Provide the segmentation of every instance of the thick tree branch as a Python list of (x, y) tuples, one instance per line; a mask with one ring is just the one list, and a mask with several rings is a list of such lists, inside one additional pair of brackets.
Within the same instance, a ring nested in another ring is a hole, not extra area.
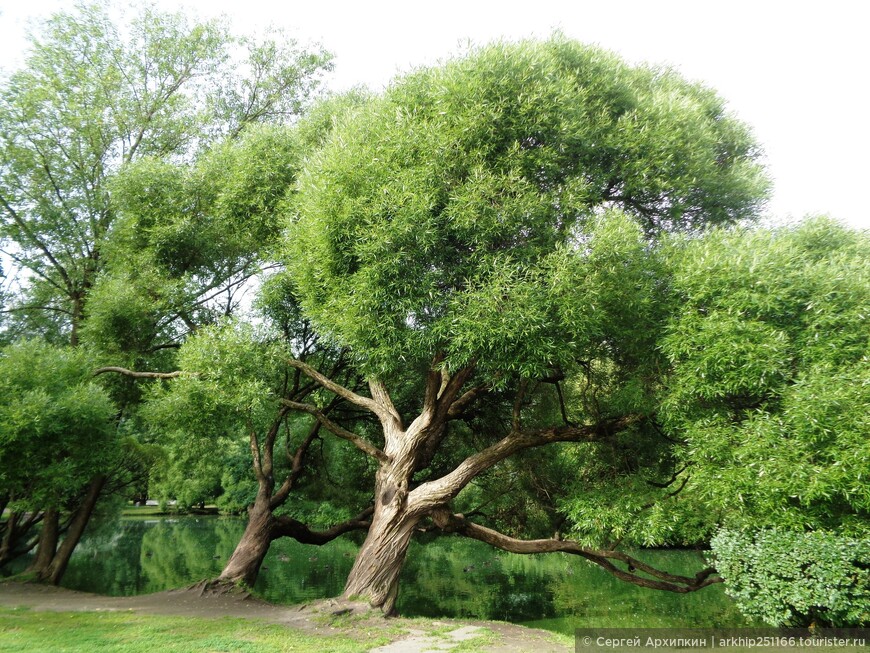
[(441, 393), (447, 381), (447, 374), (445, 369), (440, 366), (445, 357), (444, 352), (438, 352), (433, 358), (426, 379), (423, 412), (434, 412), (434, 408), (437, 400)]
[(283, 421), (290, 408), (283, 405), (279, 410), (269, 429), (266, 434), (264, 442), (262, 466), (263, 474), (267, 477), (271, 477), (273, 472), (273, 466), (274, 444)]
[[(372, 397), (379, 406), (384, 410), (387, 417), (392, 422), (394, 426), (401, 430), (403, 427), (401, 417), (393, 403), (388, 390), (383, 382), (378, 380), (369, 380), (369, 386)], [(382, 422), (384, 422), (384, 418), (381, 413), (377, 413)]]
[(451, 405), (448, 411), (448, 419), (454, 419), (461, 417), (469, 406), (480, 397), (490, 392), (491, 388), (488, 384), (481, 384), (470, 389), (455, 400)]
[(305, 524), (287, 516), (276, 517), (276, 523), (271, 532), (272, 539), (286, 536), (294, 539), (301, 543), (308, 544), (322, 545), (331, 541), (343, 534), (355, 530), (365, 530), (371, 525), (368, 519), (375, 509), (370, 506), (354, 517), (350, 519), (335, 525), (325, 531), (313, 531)]
[(434, 423), (439, 424), (447, 419), (453, 406), (457, 399), (462, 388), (474, 372), (476, 366), (476, 362), (472, 362), (451, 376), (445, 375), (442, 381), (437, 400), (437, 404), (434, 416)]
[(345, 387), (331, 380), (309, 365), (297, 359), (289, 359), (286, 361), (289, 366), (299, 370), (328, 390), (354, 404), (364, 408), (376, 414), (382, 421), (393, 419), (393, 415), (383, 406), (372, 398), (365, 397), (357, 394)]
[(165, 373), (159, 372), (138, 372), (119, 367), (109, 366), (99, 368), (92, 374), (96, 376), (100, 374), (112, 372), (117, 373), (134, 378), (146, 378), (163, 379), (176, 378), (186, 373), (180, 370)]
[(305, 455), (313, 442), (317, 437), (322, 424), (319, 420), (315, 420), (306, 437), (297, 449), (291, 460), (291, 469), (281, 486), (273, 495), (270, 500), (270, 509), (274, 510), (282, 505), (286, 500), (295, 482), (303, 470), (303, 460)]
[(255, 475), (260, 484), (261, 489), (263, 483), (267, 481), (267, 475), (264, 471), (260, 453), (259, 441), (257, 435), (256, 430), (249, 420), (246, 420), (249, 431), (249, 444), (252, 457), (252, 462)]
[(358, 435), (349, 431), (334, 423), (321, 411), (316, 407), (312, 405), (293, 401), (286, 399), (281, 399), (282, 403), (292, 409), (308, 413), (316, 417), (322, 426), (338, 437), (348, 441), (362, 451), (380, 462), (385, 463), (389, 460), (385, 453)]
[[(492, 529), (471, 522), (462, 515), (452, 513), (444, 507), (433, 512), (433, 519), (438, 527), (444, 530), (482, 541), (505, 551), (522, 554), (557, 552), (561, 552), (580, 556), (601, 567), (619, 579), (639, 586), (678, 593), (692, 592), (722, 581), (713, 568), (707, 568), (690, 577), (671, 574), (653, 567), (622, 552), (589, 549), (574, 541), (551, 539), (523, 540), (510, 537)], [(626, 571), (613, 564), (614, 560), (626, 564)], [(637, 575), (635, 571), (639, 571), (648, 576)]]
[(556, 442), (591, 442), (601, 440), (628, 428), (642, 419), (640, 416), (632, 415), (610, 420), (593, 425), (555, 427), (525, 432), (512, 432), (501, 440), (464, 460), (453, 471), (438, 479), (423, 484), (414, 489), (409, 496), (409, 505), (414, 505), (415, 509), (423, 513), (445, 503), (453, 498), (474, 478), (484, 471), (517, 452), (526, 449)]

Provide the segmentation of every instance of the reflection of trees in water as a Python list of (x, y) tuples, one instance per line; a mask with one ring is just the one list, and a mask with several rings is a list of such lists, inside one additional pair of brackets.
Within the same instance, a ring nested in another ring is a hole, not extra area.
[(88, 530), (82, 542), (72, 556), (69, 567), (63, 579), (63, 586), (80, 590), (117, 596), (142, 592), (144, 585), (141, 566), (139, 560), (143, 536), (149, 526), (141, 522), (122, 521), (116, 523), (114, 529), (104, 527), (96, 531)]
[(208, 518), (185, 518), (177, 522), (168, 520), (155, 525), (143, 534), (141, 549), (141, 567), (147, 580), (143, 591), (148, 592), (180, 587), (218, 575), (238, 542), (244, 529), (244, 523), (239, 519)]
[(100, 532), (87, 536), (73, 557), (64, 582), (64, 587), (116, 596), (154, 592), (182, 587), (211, 576), (221, 568), (235, 547), (244, 528), (244, 522), (235, 518), (201, 518), (185, 517), (177, 519), (139, 520), (122, 520), (113, 533)]
[(399, 612), (406, 615), (467, 617), (520, 621), (553, 616), (555, 610), (547, 574), (550, 563), (538, 556), (531, 558), (501, 554), (491, 547), (471, 540), (444, 537), (431, 545), (411, 547), (403, 574), (398, 604)]
[[(694, 594), (678, 595), (636, 587), (619, 581), (578, 557), (558, 554), (522, 556), (502, 553), (477, 541), (445, 536), (423, 546), (415, 543), (410, 550), (401, 585), (398, 608), (403, 615), (486, 618), (518, 622), (545, 620), (547, 627), (571, 632), (574, 627), (602, 627), (739, 626), (747, 624), (718, 585)], [(102, 532), (84, 542), (74, 557), (65, 582), (66, 587), (114, 595), (145, 593), (186, 586), (218, 573), (242, 535), (245, 523), (241, 518), (186, 518), (170, 520), (124, 521), (115, 533)], [(351, 538), (343, 538), (317, 548), (284, 538), (273, 543), (254, 590), (262, 597), (276, 603), (293, 604), (340, 594), (359, 547)], [(666, 566), (678, 573), (694, 573), (701, 554), (689, 551), (646, 551), (638, 557), (657, 566)]]
[(285, 538), (273, 542), (255, 586), (255, 591), (268, 600), (283, 603), (298, 603), (309, 600), (340, 595), (359, 547), (348, 539), (342, 538), (321, 546), (305, 545), (291, 539)]
[[(713, 586), (696, 593), (681, 595), (642, 588), (624, 583), (585, 561), (564, 557), (559, 572), (551, 575), (551, 586), (556, 613), (566, 619), (574, 618), (576, 627), (671, 627), (677, 625), (684, 627), (734, 627), (748, 624), (724, 592), (722, 586)], [(646, 551), (637, 553), (638, 558), (655, 566), (666, 565), (669, 571), (676, 574), (692, 575), (698, 569), (702, 554), (697, 551)]]
[[(479, 542), (443, 537), (433, 545), (415, 547), (410, 550), (398, 603), (399, 612), (406, 615), (471, 617), (521, 622), (549, 619), (551, 627), (558, 627), (557, 620), (564, 622), (562, 629), (569, 633), (572, 628), (584, 626), (607, 627), (739, 626), (747, 623), (718, 585), (694, 594), (678, 595), (642, 588), (621, 582), (593, 565), (574, 556), (551, 554), (523, 556), (500, 553)], [(693, 551), (648, 551), (638, 554), (639, 558), (659, 567), (663, 565), (679, 574), (692, 574), (697, 570), (701, 554)]]

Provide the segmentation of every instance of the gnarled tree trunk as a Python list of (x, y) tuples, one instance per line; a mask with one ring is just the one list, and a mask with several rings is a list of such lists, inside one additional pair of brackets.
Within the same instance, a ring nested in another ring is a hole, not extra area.
[(399, 577), (414, 530), (422, 516), (408, 509), (407, 496), (407, 481), (393, 465), (379, 471), (376, 486), (376, 504), (373, 519), (366, 538), (349, 575), (344, 592), (344, 598), (363, 598), (373, 607), (388, 615), (393, 613), (398, 592)]
[[(374, 516), (365, 541), (350, 572), (343, 595), (345, 599), (363, 600), (388, 615), (394, 613), (399, 587), (399, 578), (415, 527), (424, 517), (431, 517), (438, 527), (486, 542), (504, 550), (522, 553), (559, 551), (579, 555), (597, 564), (619, 578), (643, 586), (677, 592), (694, 591), (718, 581), (705, 569), (694, 577), (677, 576), (663, 572), (619, 552), (588, 550), (576, 543), (557, 540), (517, 540), (469, 522), (461, 515), (452, 515), (448, 504), (476, 477), (518, 451), (559, 442), (592, 442), (608, 438), (638, 422), (643, 416), (629, 415), (585, 425), (566, 423), (542, 428), (523, 429), (521, 417), (525, 384), (521, 384), (515, 400), (510, 428), (501, 439), (469, 456), (443, 476), (412, 487), (413, 474), (428, 465), (444, 437), (449, 421), (462, 415), (464, 410), (488, 390), (486, 386), (477, 386), (459, 394), (474, 370), (472, 365), (452, 375), (437, 366), (444, 359), (439, 355), (434, 359), (427, 378), (422, 412), (406, 428), (383, 383), (369, 380), (371, 398), (361, 396), (337, 384), (301, 361), (292, 360), (288, 363), (337, 395), (375, 414), (383, 426), (384, 448), (380, 450), (368, 441), (334, 423), (313, 405), (293, 402), (292, 407), (313, 414), (326, 429), (355, 446), (379, 463), (376, 479)], [(633, 570), (639, 570), (653, 578), (640, 578)], [(626, 565), (626, 570), (616, 567), (614, 560)]]

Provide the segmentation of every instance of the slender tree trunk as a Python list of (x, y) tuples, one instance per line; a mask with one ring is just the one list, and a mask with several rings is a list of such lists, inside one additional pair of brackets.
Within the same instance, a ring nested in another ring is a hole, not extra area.
[(270, 548), (276, 522), (271, 509), (268, 498), (261, 493), (249, 510), (249, 518), (243, 535), (224, 569), (217, 580), (218, 583), (235, 584), (241, 583), (248, 587), (252, 587), (256, 581), (262, 563)]
[(77, 347), (79, 344), (79, 330), (83, 315), (83, 302), (82, 298), (78, 293), (74, 293), (71, 298), (72, 300), (72, 315), (71, 320), (70, 343), (71, 347)]
[(17, 538), (17, 527), (20, 516), (16, 511), (11, 511), (7, 520), (3, 525), (3, 536), (0, 542), (0, 568), (13, 558), (13, 552)]
[(48, 570), (48, 577), (43, 579), (55, 585), (59, 585), (68, 566), (71, 555), (78, 544), (89, 522), (102, 490), (107, 480), (106, 476), (101, 475), (94, 478), (90, 483), (84, 499), (74, 515), (63, 541), (58, 548)]
[(49, 569), (56, 552), (60, 534), (59, 519), (59, 511), (55, 508), (50, 508), (45, 511), (42, 529), (40, 533), (35, 558), (27, 571), (35, 575), (38, 580), (43, 581), (49, 578)]

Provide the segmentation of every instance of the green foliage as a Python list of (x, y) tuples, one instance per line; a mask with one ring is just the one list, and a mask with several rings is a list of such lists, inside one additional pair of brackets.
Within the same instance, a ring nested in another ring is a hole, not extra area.
[(870, 626), (870, 540), (852, 539), (825, 532), (794, 533), (770, 528), (750, 534), (738, 531), (721, 531), (713, 538), (711, 543), (717, 569), (726, 582), (726, 590), (744, 614), (762, 619), (772, 625), (853, 627)]
[(276, 239), (278, 226), (274, 214), (289, 187), (293, 184), (301, 153), (289, 127), (262, 125), (246, 129), (238, 139), (214, 147), (202, 155), (194, 166), (174, 164), (166, 159), (146, 158), (126, 167), (111, 185), (124, 221), (114, 247), (124, 247), (123, 254), (146, 250), (160, 268), (176, 278), (191, 270), (201, 271), (236, 263), (237, 259), (258, 253)]
[(91, 293), (89, 318), (85, 329), (86, 337), (117, 361), (126, 356), (136, 360), (153, 351), (153, 346), (176, 342), (193, 326), (215, 322), (219, 316), (234, 312), (248, 279), (260, 271), (282, 226), (275, 214), (288, 188), (293, 184), (301, 152), (290, 128), (277, 126), (256, 126), (246, 129), (237, 140), (213, 148), (198, 158), (194, 166), (177, 165), (164, 159), (147, 158), (126, 167), (110, 184), (120, 216), (106, 250), (107, 270)]
[(8, 507), (18, 510), (35, 510), (47, 507), (62, 508), (68, 500), (76, 498), (79, 491), (95, 474), (103, 472), (120, 454), (112, 419), (116, 410), (107, 394), (92, 378), (93, 363), (84, 351), (51, 346), (35, 339), (10, 345), (0, 350), (0, 394), (4, 399), (0, 408), (0, 496), (10, 496), (14, 502)]
[[(708, 90), (688, 83), (671, 72), (629, 67), (612, 55), (556, 37), (542, 43), (495, 44), (438, 68), (422, 70), (398, 81), (382, 96), (340, 117), (323, 148), (309, 158), (299, 184), (298, 217), (288, 239), (289, 264), (300, 290), (303, 307), (321, 333), (352, 349), (370, 373), (383, 374), (431, 360), (434, 352), (445, 351), (448, 367), (457, 368), (473, 359), (495, 376), (516, 372), (528, 377), (587, 344), (596, 324), (561, 319), (554, 287), (584, 292), (588, 280), (584, 266), (572, 264), (591, 232), (617, 230), (614, 220), (597, 219), (604, 209), (613, 205), (632, 215), (640, 226), (620, 228), (646, 233), (732, 222), (752, 214), (764, 189), (747, 129), (724, 113), (722, 101)], [(600, 255), (603, 289), (607, 294), (622, 288), (620, 249)], [(604, 307), (633, 310), (610, 294), (603, 301)], [(594, 312), (588, 305), (582, 319)]]
[(248, 325), (228, 321), (202, 329), (187, 340), (179, 352), (178, 362), (185, 375), (171, 383), (154, 387), (141, 414), (150, 427), (161, 435), (159, 439), (169, 452), (165, 466), (155, 479), (161, 495), (177, 499), (184, 507), (217, 497), (222, 487), (228, 495), (221, 498), (223, 508), (237, 512), (247, 506), (257, 491), (251, 468), (251, 452), (248, 438), (252, 430), (262, 437), (276, 417), (279, 405), (274, 393), (283, 381), (279, 363), (287, 354), (280, 344), (267, 340)]
[[(44, 327), (47, 315), (75, 343), (89, 295), (107, 260), (103, 250), (113, 240), (117, 209), (108, 179), (126, 165), (141, 162), (163, 191), (171, 191), (181, 180), (168, 161), (190, 163), (196, 154), (256, 123), (289, 122), (308, 104), (331, 57), (322, 51), (306, 49), (276, 33), (262, 40), (234, 37), (221, 22), (195, 22), (180, 14), (162, 13), (148, 7), (118, 22), (106, 3), (83, 4), (49, 18), (32, 37), (24, 65), (0, 83), (0, 239), (13, 243), (14, 267), (30, 270), (15, 304), (15, 332), (33, 333)], [(194, 260), (212, 268), (204, 274), (214, 276), (238, 250), (224, 243), (219, 253), (198, 235), (208, 236), (190, 215), (171, 232), (155, 233), (168, 264), (178, 255), (182, 265)], [(270, 202), (270, 193), (256, 183), (258, 155), (228, 163), (219, 153), (212, 156), (209, 172), (225, 185), (224, 195), (247, 192)], [(253, 224), (231, 231), (247, 253), (251, 239), (264, 236)], [(276, 179), (269, 180), (269, 191), (284, 192)], [(202, 255), (217, 255), (217, 260), (203, 262)], [(239, 200), (238, 209), (256, 209)]]
[(870, 300), (870, 242), (865, 234), (848, 230), (826, 219), (815, 219), (793, 228), (747, 232), (719, 232), (678, 247), (673, 284), (679, 306), (662, 346), (674, 366), (661, 414), (670, 433), (684, 440), (679, 455), (691, 468), (693, 490), (726, 524), (837, 529), (866, 534), (870, 520), (870, 488), (866, 479), (870, 463), (870, 417), (865, 409), (870, 401), (870, 364), (866, 313)]
[(864, 537), (870, 524), (867, 477), (870, 461), (867, 437), (870, 376), (866, 311), (870, 301), (870, 245), (866, 236), (819, 217), (790, 228), (714, 231), (706, 235), (672, 239), (663, 247), (646, 255), (658, 261), (646, 267), (654, 277), (643, 296), (652, 303), (645, 323), (648, 349), (638, 348), (640, 365), (615, 364), (598, 353), (585, 374), (564, 385), (568, 406), (607, 406), (612, 397), (635, 397), (634, 410), (655, 418), (605, 442), (562, 449), (572, 468), (564, 491), (556, 495), (557, 506), (572, 520), (575, 537), (591, 545), (635, 544), (647, 546), (704, 543), (723, 525), (744, 528), (826, 529)]

